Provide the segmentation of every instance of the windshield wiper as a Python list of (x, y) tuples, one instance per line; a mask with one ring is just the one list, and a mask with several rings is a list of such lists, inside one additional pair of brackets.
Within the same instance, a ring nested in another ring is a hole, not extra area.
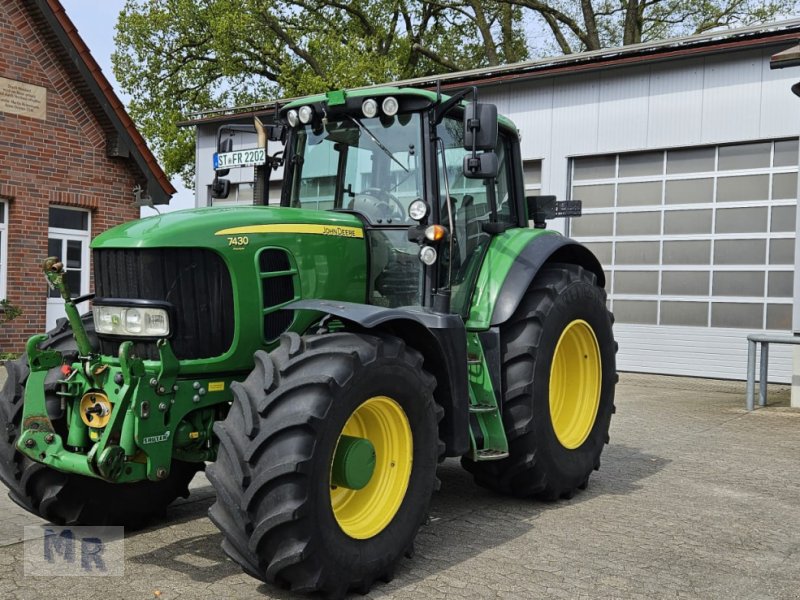
[(367, 128), (356, 118), (350, 115), (344, 115), (356, 124), (360, 131), (368, 135), (379, 148), (406, 172), (410, 170), (404, 166), (382, 142)]

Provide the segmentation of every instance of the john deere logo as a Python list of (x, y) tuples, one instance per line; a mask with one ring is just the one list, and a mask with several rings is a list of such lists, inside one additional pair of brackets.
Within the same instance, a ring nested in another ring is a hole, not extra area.
[(356, 234), (361, 231), (350, 227), (323, 227), (322, 235), (328, 235), (344, 237), (361, 237)]

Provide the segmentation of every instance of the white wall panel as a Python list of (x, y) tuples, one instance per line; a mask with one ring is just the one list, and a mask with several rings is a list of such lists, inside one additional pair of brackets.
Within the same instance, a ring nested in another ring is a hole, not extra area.
[[(498, 103), (499, 112), (514, 121), (521, 133), (521, 154), (524, 159), (539, 159), (550, 155), (553, 129), (552, 109), (553, 103), (553, 79), (535, 80), (536, 81), (494, 87), (481, 91), (480, 97), (481, 101)], [(548, 183), (546, 173), (542, 173), (543, 190)]]
[(791, 92), (791, 86), (800, 79), (800, 67), (772, 70), (769, 65), (770, 57), (774, 50), (764, 50), (762, 54), (761, 67), (760, 110), (759, 137), (764, 138), (797, 137), (800, 133), (800, 99)]
[(703, 60), (695, 60), (678, 63), (665, 63), (653, 65), (650, 76), (647, 147), (658, 148), (699, 144), (702, 118)]
[[(650, 326), (626, 324), (615, 324), (614, 330), (619, 349), (617, 356), (617, 370), (745, 380), (747, 373), (747, 330), (737, 329), (690, 327)], [(772, 344), (769, 353), (769, 381), (788, 383), (791, 379), (792, 371), (791, 346)]]
[[(560, 78), (554, 90), (552, 115), (553, 131), (549, 159), (543, 164), (543, 178), (546, 171), (549, 184), (545, 192), (557, 195), (561, 199), (567, 198), (569, 161), (565, 158), (572, 155), (596, 154), (598, 146), (600, 78), (598, 73)], [(553, 228), (561, 231), (564, 226), (560, 223), (553, 223)]]
[(759, 131), (761, 104), (761, 92), (762, 62), (761, 51), (739, 52), (731, 56), (724, 55), (705, 58), (703, 93), (703, 115), (701, 127), (701, 143), (710, 143), (754, 139), (759, 137)]
[(650, 77), (650, 67), (642, 68), (606, 71), (601, 74), (599, 98), (597, 151), (602, 153), (645, 148), (647, 143)]

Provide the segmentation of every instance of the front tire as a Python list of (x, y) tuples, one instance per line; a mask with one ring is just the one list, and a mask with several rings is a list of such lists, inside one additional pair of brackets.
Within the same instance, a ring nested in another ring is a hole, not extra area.
[[(425, 517), (437, 481), (435, 473), (441, 446), (438, 439), (438, 422), (443, 411), (433, 401), (434, 378), (422, 370), (422, 356), (397, 338), (349, 333), (334, 333), (301, 338), (295, 334), (284, 335), (278, 348), (269, 354), (260, 351), (255, 354), (255, 368), (244, 382), (233, 386), (234, 401), (226, 419), (214, 426), (220, 442), (218, 459), (207, 471), (219, 499), (210, 509), (210, 518), (223, 531), (223, 550), (251, 576), (297, 591), (322, 593), (339, 598), (352, 588), (366, 593), (376, 579), (391, 580), (397, 560), (412, 551), (414, 538)], [(358, 441), (356, 453), (366, 448), (365, 439), (374, 447), (374, 470), (352, 460), (349, 474), (338, 473), (343, 444), (354, 439)]]
[(476, 462), (462, 458), (462, 463), (480, 485), (500, 492), (522, 497), (533, 496), (547, 500), (572, 497), (577, 490), (586, 488), (591, 472), (599, 468), (601, 452), (607, 442), (611, 416), (614, 411), (614, 391), (617, 378), (615, 364), (616, 345), (612, 331), (613, 317), (606, 307), (606, 296), (593, 274), (574, 264), (551, 264), (544, 267), (534, 280), (513, 316), (501, 326), (501, 349), (503, 353), (503, 422), (509, 444), (509, 458), (492, 462)]

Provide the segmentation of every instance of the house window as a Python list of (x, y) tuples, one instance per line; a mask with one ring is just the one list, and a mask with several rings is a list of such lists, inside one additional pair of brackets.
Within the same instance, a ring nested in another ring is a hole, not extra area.
[[(64, 265), (65, 277), (72, 299), (89, 293), (89, 256), (90, 230), (90, 213), (84, 210), (53, 206), (49, 208), (48, 256), (59, 257)], [(54, 327), (57, 319), (65, 316), (64, 305), (57, 290), (50, 289), (48, 293), (47, 310), (47, 329)], [(89, 307), (85, 304), (81, 304), (78, 309), (82, 311)]]
[(613, 311), (619, 323), (783, 330), (791, 330), (791, 283), (794, 266), (795, 218), (797, 201), (798, 139), (749, 142), (725, 145), (574, 158), (571, 162), (571, 198), (583, 200), (583, 217), (570, 220), (570, 234), (585, 243), (598, 256), (607, 271), (607, 288)]
[(523, 160), (523, 175), (526, 195), (537, 195), (541, 193), (542, 164), (542, 160)]

